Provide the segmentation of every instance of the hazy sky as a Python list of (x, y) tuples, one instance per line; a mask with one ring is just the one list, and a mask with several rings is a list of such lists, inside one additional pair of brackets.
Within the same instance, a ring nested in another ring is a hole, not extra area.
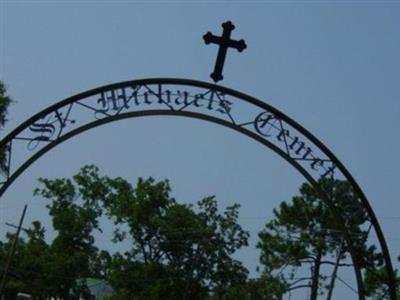
[[(245, 38), (248, 47), (242, 54), (229, 50), (221, 84), (250, 94), (278, 108), (302, 124), (324, 142), (350, 170), (368, 197), (384, 230), (393, 257), (400, 255), (400, 201), (399, 197), (400, 141), (400, 1), (67, 1), (0, 1), (0, 80), (4, 81), (15, 102), (11, 107), (8, 122), (2, 136), (34, 113), (64, 98), (91, 88), (124, 80), (155, 77), (177, 77), (209, 81), (217, 50), (216, 46), (205, 46), (201, 36), (208, 31), (221, 35), (221, 22), (231, 20), (236, 26), (232, 38)], [(85, 133), (61, 145), (39, 160), (16, 181), (0, 201), (0, 234), (8, 230), (4, 222), (16, 222), (24, 204), (28, 202), (29, 207), (25, 224), (37, 219), (49, 225), (43, 200), (31, 196), (38, 177), (72, 176), (84, 164), (93, 163), (99, 166), (103, 174), (127, 177), (134, 183), (137, 177), (169, 178), (176, 198), (184, 203), (193, 203), (207, 195), (216, 195), (222, 207), (234, 202), (242, 203), (241, 222), (255, 237), (279, 201), (291, 199), (304, 179), (285, 162), (261, 145), (225, 128), (195, 120), (156, 117), (117, 122)], [(254, 247), (239, 254), (252, 270), (257, 263), (257, 254)], [(101, 238), (112, 248), (106, 232)]]

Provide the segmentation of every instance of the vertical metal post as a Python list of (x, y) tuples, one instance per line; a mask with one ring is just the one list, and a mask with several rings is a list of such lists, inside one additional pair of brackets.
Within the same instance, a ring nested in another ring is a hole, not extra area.
[(12, 257), (14, 256), (15, 250), (15, 249), (19, 236), (22, 226), (25, 215), (27, 209), (27, 205), (25, 204), (19, 223), (16, 235), (15, 236), (10, 250), (6, 264), (3, 275), (0, 285), (0, 295), (2, 295), (4, 287), (6, 280), (6, 278), (10, 264), (11, 264)]

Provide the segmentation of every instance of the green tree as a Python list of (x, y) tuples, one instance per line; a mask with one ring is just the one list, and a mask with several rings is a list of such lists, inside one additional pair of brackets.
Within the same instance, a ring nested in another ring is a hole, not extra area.
[(216, 294), (210, 296), (209, 300), (235, 300), (239, 299), (244, 300), (280, 300), (285, 292), (285, 287), (280, 280), (266, 274), (264, 274), (258, 278), (249, 279), (244, 282), (239, 282), (229, 287), (222, 297)]
[[(239, 205), (228, 206), (223, 213), (219, 213), (215, 197), (207, 197), (198, 202), (196, 207), (179, 203), (169, 195), (171, 191), (168, 181), (157, 182), (153, 179), (139, 179), (135, 187), (122, 178), (100, 177), (95, 166), (85, 166), (71, 179), (39, 179), (43, 187), (36, 189), (35, 194), (49, 200), (48, 207), (56, 237), (48, 246), (44, 241), (44, 231), (38, 222), (34, 225), (24, 249), (42, 258), (38, 260), (29, 259), (21, 260), (23, 267), (32, 270), (42, 279), (52, 283), (41, 291), (40, 297), (58, 297), (64, 299), (72, 299), (89, 294), (84, 278), (93, 277), (106, 280), (111, 283), (114, 289), (113, 299), (204, 299), (209, 296), (219, 299), (231, 299), (232, 291), (239, 286), (247, 286), (247, 269), (238, 261), (232, 258), (232, 254), (242, 247), (247, 245), (248, 233), (237, 223)], [(125, 253), (117, 253), (111, 256), (106, 250), (101, 251), (95, 247), (94, 230), (101, 231), (99, 220), (103, 215), (109, 218), (115, 223), (114, 242), (130, 241), (132, 247)], [(36, 290), (40, 291), (41, 283), (38, 279), (33, 288), (25, 290), (33, 295)]]
[[(50, 282), (46, 276), (47, 269), (46, 266), (48, 250), (48, 246), (44, 240), (44, 230), (39, 222), (36, 221), (32, 223), (32, 228), (27, 229), (23, 229), (22, 236), (17, 241), (16, 246), (16, 250), (13, 256), (6, 278), (5, 292), (8, 299), (16, 299), (17, 292), (27, 292), (35, 299), (43, 299), (50, 295), (46, 292), (49, 290)], [(15, 238), (15, 234), (8, 233), (7, 238), (5, 242), (0, 243), (0, 265), (3, 266), (9, 254), (10, 249)]]
[(23, 285), (20, 291), (29, 293), (33, 299), (44, 299), (47, 297), (51, 296), (50, 290), (52, 279), (48, 277), (48, 262), (49, 246), (45, 240), (45, 231), (40, 222), (34, 221), (31, 228), (25, 231), (27, 237), (24, 243), (23, 254), (20, 261), (18, 263), (18, 272)]
[(47, 276), (52, 283), (52, 288), (49, 292), (52, 296), (67, 300), (70, 299), (75, 299), (81, 296), (89, 297), (86, 282), (79, 279), (99, 276), (98, 264), (99, 260), (98, 255), (98, 250), (94, 244), (93, 230), (99, 229), (98, 218), (102, 215), (102, 210), (96, 198), (92, 197), (95, 191), (91, 191), (90, 197), (84, 189), (85, 184), (81, 179), (89, 170), (84, 168), (81, 173), (77, 174), (72, 180), (68, 179), (39, 179), (44, 187), (36, 189), (35, 194), (50, 200), (50, 204), (47, 205), (52, 221), (53, 228), (56, 233), (56, 236), (49, 247), (47, 261)]
[[(383, 267), (378, 268), (367, 270), (365, 278), (365, 286), (366, 292), (368, 296), (375, 300), (389, 298), (388, 283), (388, 278), (386, 269)], [(397, 286), (396, 284), (397, 292), (397, 296), (400, 300), (400, 275), (398, 275), (398, 271), (396, 271), (397, 279)], [(400, 255), (397, 260), (400, 262)]]
[[(6, 92), (6, 88), (3, 82), (1, 80), (0, 83), (0, 131), (4, 126), (7, 120), (6, 116), (7, 116), (9, 106), (12, 101), (12, 99), (8, 96)], [(0, 149), (0, 171), (5, 172), (6, 170), (6, 149), (2, 148), (4, 149)]]
[[(274, 210), (275, 218), (266, 224), (265, 229), (259, 233), (260, 241), (257, 246), (261, 251), (260, 259), (264, 274), (273, 275), (285, 288), (287, 292), (302, 288), (308, 288), (310, 292), (310, 300), (316, 300), (319, 294), (333, 289), (338, 268), (352, 266), (349, 256), (349, 250), (344, 240), (339, 222), (311, 185), (304, 183), (300, 189), (300, 195), (293, 197), (292, 203), (282, 202), (279, 208)], [(368, 232), (361, 227), (367, 220), (365, 212), (360, 207), (348, 181), (331, 181), (327, 179), (319, 182), (321, 188), (325, 191), (330, 191), (332, 196), (331, 200), (340, 210), (347, 221), (345, 225), (351, 233), (353, 239), (352, 246), (356, 253), (357, 262), (364, 270), (376, 268), (382, 264), (382, 256), (377, 254), (374, 246), (366, 246), (365, 239)], [(309, 275), (295, 277), (296, 272), (301, 268), (304, 272), (305, 267), (309, 269)], [(332, 267), (330, 273), (322, 273), (328, 266)], [(331, 298), (331, 293), (327, 292), (327, 299)], [(325, 282), (327, 278), (332, 278), (329, 282)]]
[[(168, 181), (157, 182), (153, 179), (139, 179), (135, 187), (122, 178), (99, 177), (97, 168), (93, 166), (86, 166), (73, 178), (79, 186), (79, 194), (86, 201), (103, 206), (106, 214), (115, 224), (116, 228), (114, 236), (114, 242), (130, 241), (131, 249), (125, 253), (118, 253), (113, 256), (104, 274), (115, 290), (113, 299), (125, 298), (134, 299), (203, 299), (210, 293), (222, 296), (232, 286), (238, 282), (246, 282), (247, 271), (240, 262), (232, 258), (232, 254), (247, 244), (248, 235), (237, 222), (239, 205), (234, 205), (226, 208), (223, 213), (219, 213), (215, 197), (208, 197), (198, 202), (197, 207), (178, 203), (170, 194), (171, 190)], [(61, 189), (57, 189), (57, 194), (64, 193), (60, 198), (65, 198), (66, 189), (64, 184)]]
[[(11, 300), (16, 299), (17, 293), (24, 289), (24, 281), (21, 275), (21, 268), (20, 263), (24, 257), (26, 245), (25, 241), (22, 238), (18, 238), (15, 245), (15, 251), (10, 264), (11, 266), (8, 270), (6, 279), (6, 283), (3, 291), (6, 298)], [(1, 275), (2, 277), (5, 270), (5, 265), (7, 260), (14, 240), (15, 240), (16, 234), (6, 233), (6, 239), (4, 242), (0, 242), (0, 267)]]
[[(83, 297), (89, 298), (89, 293), (85, 278), (95, 277), (104, 279), (105, 265), (109, 256), (106, 251), (99, 251), (94, 245), (93, 231), (99, 228), (97, 219), (102, 214), (102, 209), (95, 200), (87, 195), (81, 193), (83, 184), (81, 176), (88, 170), (84, 169), (81, 173), (76, 175), (73, 180), (63, 179), (50, 180), (46, 179), (39, 179), (44, 187), (36, 189), (35, 193), (51, 201), (47, 206), (56, 236), (50, 244), (46, 243), (44, 229), (38, 221), (32, 222), (32, 227), (24, 231), (25, 237), (19, 239), (7, 279), (6, 289), (9, 293), (7, 299), (13, 299), (17, 292), (27, 292), (35, 299), (59, 298), (65, 300)], [(13, 234), (8, 234), (6, 243), (0, 243), (0, 258), (6, 257), (11, 246)]]

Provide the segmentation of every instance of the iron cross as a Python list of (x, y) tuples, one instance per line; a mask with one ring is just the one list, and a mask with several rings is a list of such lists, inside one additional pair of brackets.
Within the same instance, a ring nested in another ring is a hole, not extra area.
[(238, 41), (230, 39), (231, 33), (235, 28), (235, 27), (230, 20), (222, 24), (223, 29), (223, 33), (221, 37), (215, 36), (211, 32), (207, 32), (203, 37), (206, 44), (210, 44), (211, 43), (219, 45), (219, 49), (214, 69), (213, 73), (210, 74), (210, 77), (216, 82), (223, 79), (222, 72), (224, 64), (227, 51), (228, 48), (234, 48), (241, 52), (247, 47), (244, 40), (242, 39)]

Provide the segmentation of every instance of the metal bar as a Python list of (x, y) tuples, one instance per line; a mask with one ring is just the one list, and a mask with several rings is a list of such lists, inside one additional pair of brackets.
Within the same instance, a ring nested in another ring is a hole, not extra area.
[[(338, 159), (323, 143), (296, 121), (270, 105), (248, 95), (228, 88), (205, 82), (186, 79), (168, 78), (154, 78), (152, 79), (132, 80), (108, 85), (96, 88), (73, 96), (65, 99), (51, 106), (31, 117), (6, 136), (0, 143), (0, 147), (5, 145), (33, 123), (48, 114), (64, 106), (95, 95), (108, 90), (135, 85), (169, 84), (170, 85), (183, 85), (201, 88), (211, 89), (214, 91), (224, 93), (240, 99), (241, 101), (249, 103), (259, 107), (272, 113), (278, 118), (283, 120), (289, 125), (298, 131), (328, 157), (349, 182), (352, 186), (355, 192), (359, 197), (361, 203), (365, 208), (377, 234), (384, 258), (389, 279), (390, 295), (390, 299), (397, 300), (396, 291), (396, 285), (393, 267), (387, 244), (384, 237), (383, 233), (375, 214), (369, 202), (360, 187), (350, 173)], [(362, 279), (361, 275), (357, 275), (358, 288), (362, 291)], [(2, 188), (3, 193), (5, 188), (10, 184), (5, 184)]]
[(11, 247), (10, 252), (8, 256), (3, 275), (0, 285), (0, 296), (2, 295), (3, 291), (5, 285), (9, 267), (10, 267), (11, 261), (14, 255), (15, 251), (15, 249), (19, 236), (22, 226), (23, 221), (25, 217), (25, 214), (27, 209), (27, 205), (25, 204), (19, 223), (16, 235), (15, 236)]

